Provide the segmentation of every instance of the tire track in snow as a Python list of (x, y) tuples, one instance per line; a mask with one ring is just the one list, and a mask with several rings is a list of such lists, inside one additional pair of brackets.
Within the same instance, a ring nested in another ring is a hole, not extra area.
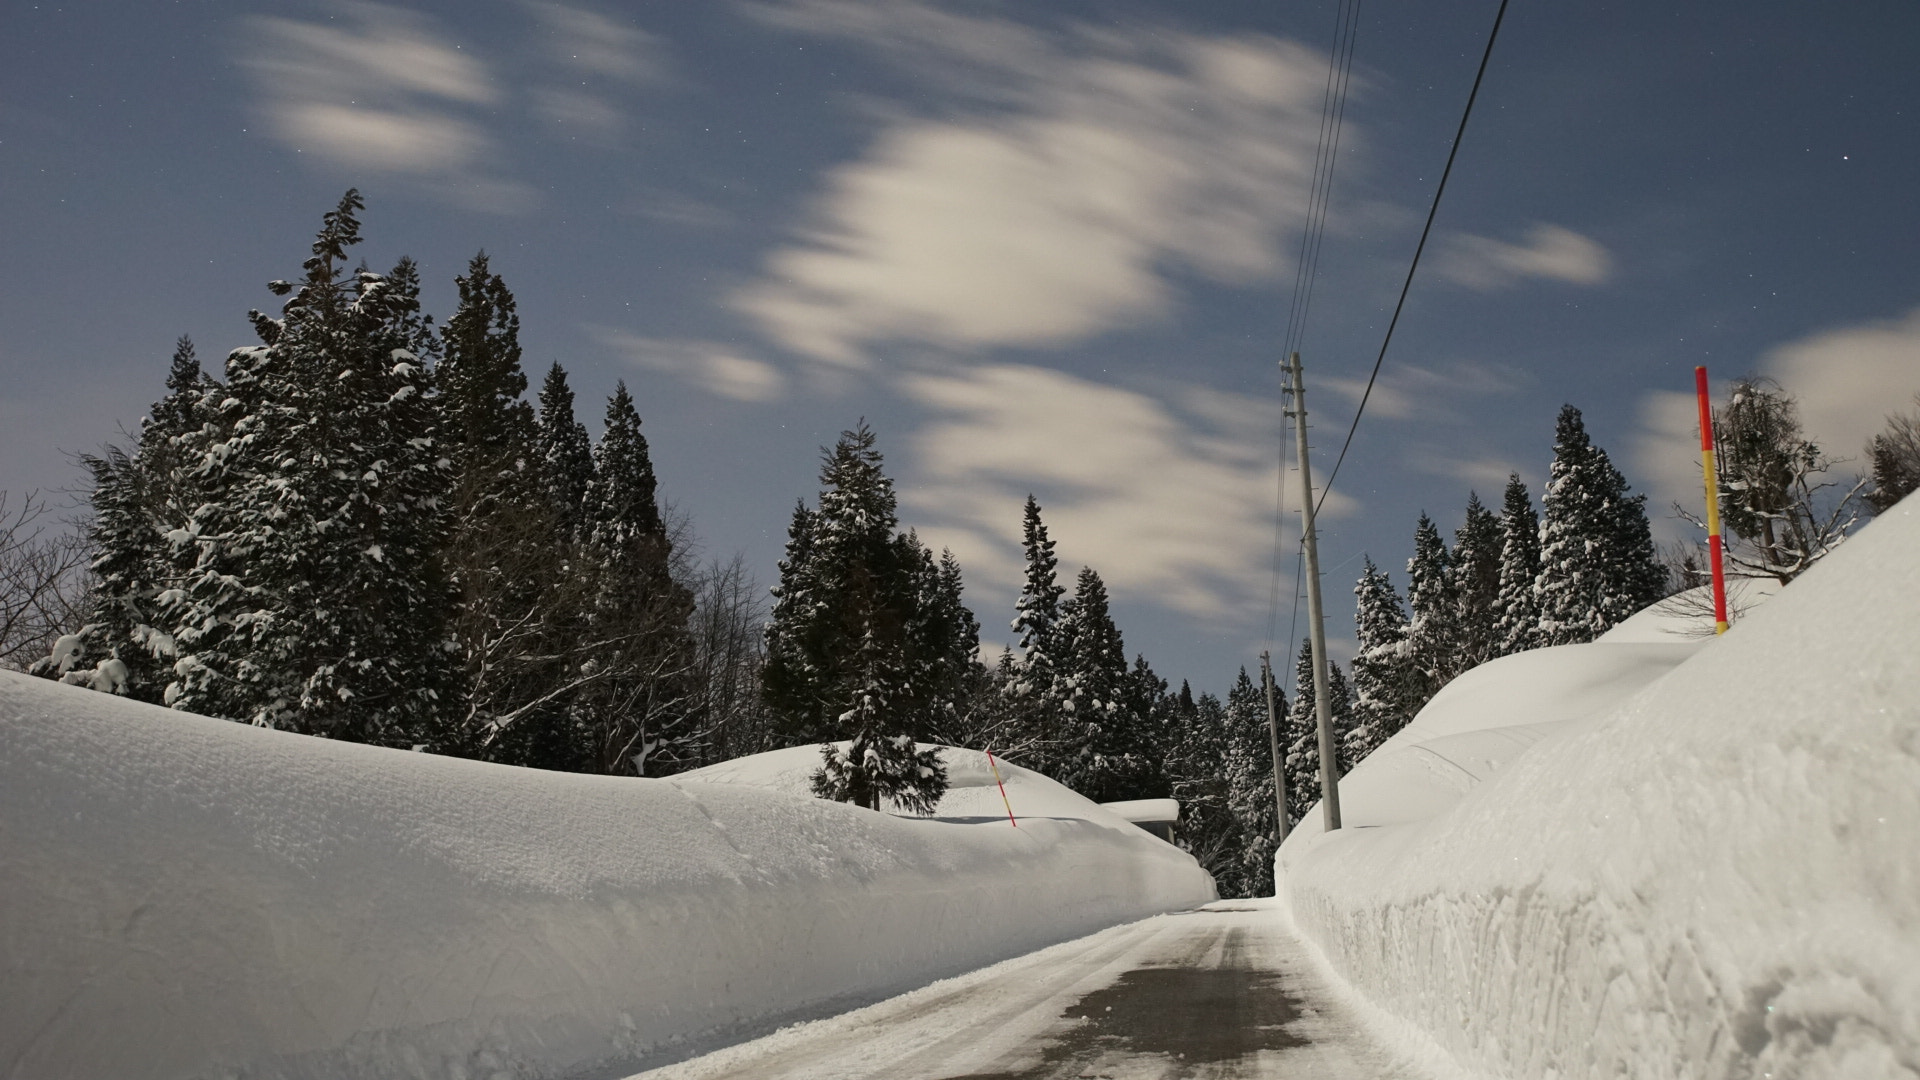
[(1334, 1000), (1269, 901), (1231, 901), (1110, 929), (917, 990), (893, 999), (640, 1074), (631, 1080), (1059, 1080), (1082, 1077), (1192, 1078), (1309, 1075), (1335, 1080), (1417, 1077), (1419, 1073), (1371, 1040)]

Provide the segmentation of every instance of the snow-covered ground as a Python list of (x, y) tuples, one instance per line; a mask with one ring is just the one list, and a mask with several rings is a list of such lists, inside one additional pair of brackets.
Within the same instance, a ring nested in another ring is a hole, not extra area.
[(988, 1080), (1053, 1080), (1082, 1077), (1146, 1080), (1289, 1078), (1293, 1080), (1427, 1080), (1431, 1073), (1376, 1039), (1334, 992), (1296, 938), (1285, 930), (1269, 899), (1226, 901), (1117, 927), (933, 984), (868, 1007), (804, 1024), (640, 1074), (630, 1080)]
[(948, 752), (957, 788), (940, 810), (958, 820), (907, 819), (763, 788), (811, 762), (806, 750), (730, 765), (731, 775), (661, 781), (559, 775), (330, 742), (187, 715), (0, 672), (0, 1074), (10, 1077), (536, 1077), (608, 1069), (675, 1040), (879, 997), (1123, 922), (1213, 900), (1212, 882), (1191, 858), (1026, 770), (1002, 766), (1020, 827), (1010, 826), (982, 754)]
[(1595, 644), (1540, 650), (1495, 661), (1462, 676), (1341, 785), (1346, 830), (1326, 836), (1317, 811), (1279, 852), (1281, 891), (1296, 925), (1382, 1022), (1476, 1075), (1517, 1078), (1688, 1077), (1920, 1078), (1920, 500), (1908, 499), (1718, 638), (1673, 632), (1684, 619), (1650, 610)]

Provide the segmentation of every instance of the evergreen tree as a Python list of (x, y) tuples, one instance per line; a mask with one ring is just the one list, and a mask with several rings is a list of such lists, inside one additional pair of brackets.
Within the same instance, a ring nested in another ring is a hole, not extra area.
[(1138, 719), (1140, 723), (1135, 742), (1136, 751), (1143, 759), (1143, 769), (1133, 778), (1135, 798), (1170, 797), (1167, 762), (1174, 749), (1177, 738), (1174, 699), (1170, 696), (1167, 682), (1155, 673), (1143, 655), (1136, 654), (1134, 665), (1128, 675), (1125, 693), (1127, 714)]
[(444, 418), (443, 439), (462, 483), (491, 485), (497, 472), (520, 473), (533, 436), (532, 407), (522, 399), (528, 384), (522, 367), (515, 300), (501, 277), (492, 273), (484, 251), (471, 259), (466, 274), (456, 278), (460, 304), (441, 332), (442, 357), (434, 372)]
[(582, 539), (586, 516), (586, 500), (593, 478), (592, 446), (587, 430), (575, 417), (573, 394), (562, 366), (555, 362), (547, 373), (539, 395), (540, 406), (534, 438), (534, 449), (549, 495), (555, 520), (562, 536), (570, 540)]
[(1223, 716), (1225, 755), (1222, 762), (1227, 779), (1229, 809), (1238, 823), (1241, 837), (1239, 887), (1247, 891), (1243, 895), (1264, 896), (1273, 894), (1273, 857), (1277, 847), (1277, 829), (1271, 748), (1264, 693), (1242, 666), (1228, 694)]
[(264, 346), (237, 350), (228, 358), (223, 428), (207, 447), (199, 468), (213, 494), (170, 539), (195, 556), (175, 614), (180, 657), (167, 698), (179, 708), (265, 725), (361, 741), (407, 746), (437, 737), (455, 686), (443, 644), (447, 590), (437, 571), (447, 479), (435, 441), (426, 365), (409, 347), (420, 317), (415, 280), (402, 264), (392, 276), (345, 269), (345, 251), (359, 241), (360, 196), (352, 190), (325, 219), (301, 281), (269, 284), (285, 300), (280, 318), (250, 313)]
[[(969, 715), (986, 674), (979, 660), (979, 622), (964, 602), (961, 570), (950, 549), (943, 549), (938, 565), (910, 531), (906, 545), (917, 557), (915, 652), (923, 660), (924, 670), (917, 680), (929, 700), (928, 734), (940, 736), (967, 731), (973, 722)], [(964, 745), (965, 741), (942, 737), (937, 740)]]
[(943, 704), (924, 678), (929, 665), (915, 634), (924, 566), (913, 538), (896, 536), (896, 501), (872, 432), (864, 423), (843, 435), (822, 466), (820, 508), (797, 511), (768, 638), (765, 697), (791, 739), (807, 742), (823, 734), (845, 740), (822, 747), (823, 765), (813, 778), (816, 794), (876, 809), (887, 799), (912, 812), (929, 812), (945, 791), (946, 776), (936, 751), (915, 745)]
[(594, 772), (662, 775), (684, 766), (693, 753), (693, 656), (688, 624), (693, 608), (693, 594), (672, 575), (673, 548), (658, 506), (656, 477), (634, 400), (622, 381), (608, 402), (605, 430), (594, 452), (594, 478), (588, 493), (588, 539), (584, 559), (596, 598), (587, 621), (591, 652), (583, 666), (591, 680), (582, 684), (578, 708)]
[(1535, 591), (1541, 607), (1541, 643), (1554, 645), (1589, 641), (1664, 595), (1665, 574), (1657, 560), (1641, 496), (1628, 496), (1626, 482), (1603, 450), (1590, 441), (1579, 411), (1569, 404), (1562, 409), (1557, 424), (1554, 459), (1544, 500), (1541, 552), (1542, 568)]
[[(1181, 804), (1180, 843), (1213, 877), (1222, 898), (1257, 895), (1247, 881), (1246, 836), (1230, 802), (1230, 792), (1228, 732), (1225, 707), (1214, 695), (1204, 694), (1195, 700), (1185, 685), (1174, 705), (1179, 735), (1169, 768), (1172, 794)], [(1270, 802), (1267, 817), (1273, 816)]]
[(1303, 820), (1322, 795), (1316, 697), (1314, 686), (1311, 642), (1303, 639), (1296, 662), (1295, 697), (1282, 731), (1290, 828)]
[(1059, 647), (1058, 670), (1062, 677), (1060, 752), (1054, 778), (1096, 802), (1138, 798), (1154, 772), (1145, 739), (1145, 719), (1132, 712), (1128, 668), (1121, 636), (1111, 617), (1107, 592), (1098, 574), (1090, 568), (1081, 569), (1074, 596), (1062, 606), (1055, 639)]
[[(1871, 438), (1865, 447), (1870, 467), (1871, 488), (1864, 496), (1873, 514), (1884, 513), (1912, 492), (1920, 489), (1920, 410), (1915, 413), (1888, 415), (1886, 428)], [(1920, 394), (1916, 394), (1914, 403), (1920, 407)]]
[(1421, 679), (1417, 700), (1423, 704), (1459, 671), (1461, 632), (1459, 618), (1460, 604), (1449, 552), (1434, 522), (1423, 512), (1416, 527), (1414, 556), (1408, 561), (1408, 602), (1411, 616), (1407, 641), (1408, 654)]
[(1011, 628), (1018, 633), (1021, 655), (1014, 667), (1014, 679), (1006, 685), (1010, 693), (1009, 708), (1017, 728), (1016, 741), (1029, 749), (1031, 767), (1051, 775), (1060, 767), (1061, 713), (1071, 691), (1065, 680), (1063, 644), (1059, 639), (1060, 599), (1065, 590), (1057, 582), (1057, 560), (1036, 499), (1030, 494), (1024, 507), (1023, 540), (1026, 562), (1025, 579)]
[(1534, 586), (1540, 575), (1540, 537), (1539, 520), (1525, 485), (1516, 473), (1511, 475), (1505, 490), (1501, 520), (1502, 545), (1499, 578), (1497, 636), (1501, 656), (1531, 649), (1540, 644), (1540, 610)]
[(81, 459), (93, 478), (87, 534), (93, 550), (91, 603), (83, 627), (62, 640), (60, 655), (35, 666), (34, 671), (151, 703), (161, 703), (176, 654), (166, 602), (182, 571), (169, 556), (166, 534), (186, 524), (199, 502), (197, 486), (188, 468), (199, 432), (213, 405), (206, 399), (213, 386), (200, 367), (191, 341), (184, 336), (177, 341), (167, 382), (168, 392), (143, 420), (133, 455), (115, 447)]
[(1362, 576), (1356, 585), (1356, 631), (1358, 651), (1352, 663), (1355, 725), (1351, 741), (1345, 751), (1356, 764), (1406, 725), (1420, 706), (1418, 695), (1424, 680), (1411, 663), (1407, 645), (1408, 621), (1398, 595), (1387, 575), (1366, 557)]
[(1785, 585), (1844, 541), (1858, 520), (1854, 498), (1866, 484), (1857, 480), (1843, 491), (1830, 493), (1839, 484), (1824, 478), (1834, 462), (1804, 435), (1794, 398), (1768, 380), (1745, 379), (1733, 383), (1727, 405), (1713, 414), (1721, 516), (1728, 532), (1727, 562), (1740, 571), (1773, 577)]
[(593, 756), (573, 737), (568, 695), (553, 692), (572, 678), (567, 637), (584, 601), (564, 530), (559, 529), (551, 500), (552, 482), (537, 465), (533, 409), (522, 399), (528, 383), (522, 368), (514, 297), (480, 252), (456, 280), (460, 303), (437, 337), (441, 360), (435, 370), (442, 441), (454, 472), (449, 501), (450, 535), (442, 556), (458, 595), (452, 626), (465, 681), (466, 708), (459, 729), (445, 747), (507, 763), (568, 770), (593, 769)]
[(765, 700), (775, 712), (778, 732), (788, 746), (830, 741), (838, 727), (823, 694), (830, 693), (837, 676), (837, 628), (828, 606), (831, 600), (821, 576), (824, 564), (816, 558), (817, 515), (800, 499), (793, 512), (784, 557), (778, 565), (778, 582), (771, 590), (774, 602), (765, 631), (765, 658), (762, 673)]
[(1358, 721), (1354, 708), (1353, 696), (1346, 675), (1338, 664), (1329, 662), (1328, 688), (1337, 768), (1342, 777), (1355, 765), (1355, 759), (1350, 756), (1350, 751), (1356, 741)]
[(1456, 620), (1458, 639), (1456, 654), (1456, 672), (1468, 670), (1501, 654), (1498, 629), (1499, 611), (1500, 567), (1503, 547), (1500, 520), (1480, 502), (1476, 493), (1470, 492), (1464, 523), (1457, 533), (1450, 563), (1458, 609)]

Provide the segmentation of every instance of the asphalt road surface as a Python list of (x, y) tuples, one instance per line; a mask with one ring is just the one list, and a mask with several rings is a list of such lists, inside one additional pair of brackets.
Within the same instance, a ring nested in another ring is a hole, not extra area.
[(1269, 902), (1240, 900), (1121, 926), (929, 986), (855, 1011), (801, 1025), (644, 1073), (632, 1080), (880, 1080), (1167, 1080), (1191, 1078), (1309, 1077), (1315, 1080), (1406, 1080), (1422, 1073), (1368, 1037), (1335, 999)]

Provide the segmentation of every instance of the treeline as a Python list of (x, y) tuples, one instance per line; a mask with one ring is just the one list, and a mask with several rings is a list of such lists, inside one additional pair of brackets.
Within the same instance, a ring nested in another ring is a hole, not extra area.
[(865, 805), (923, 811), (936, 804), (947, 782), (938, 758), (917, 744), (930, 742), (981, 748), (1050, 776), (1097, 802), (1174, 796), (1182, 800), (1182, 840), (1214, 875), (1224, 896), (1271, 892), (1275, 826), (1270, 750), (1264, 700), (1256, 700), (1244, 671), (1226, 703), (1183, 686), (1173, 693), (1142, 655), (1129, 659), (1102, 577), (1092, 567), (1078, 570), (1069, 594), (1038, 501), (1030, 496), (1024, 508), (1025, 577), (1010, 625), (1020, 643), (990, 666), (980, 660), (980, 624), (962, 600), (962, 573), (950, 550), (935, 557), (912, 531), (899, 532), (895, 496), (872, 431), (862, 423), (825, 455), (817, 504), (795, 507), (767, 633), (763, 683), (778, 743), (826, 743), (814, 781), (816, 793)]
[[(85, 596), (72, 596), (73, 550), (48, 548), (29, 533), (38, 503), (4, 520), (6, 660), (83, 612), (33, 669), (48, 677), (198, 713), (302, 733), (551, 769), (651, 777), (781, 746), (825, 744), (814, 787), (824, 797), (923, 812), (936, 805), (947, 781), (929, 742), (990, 749), (1099, 801), (1173, 796), (1182, 802), (1182, 839), (1230, 896), (1270, 893), (1276, 824), (1266, 697), (1243, 668), (1224, 697), (1169, 686), (1140, 654), (1130, 660), (1101, 576), (1091, 567), (1064, 576), (1036, 499), (1023, 508), (1024, 581), (1009, 622), (1019, 644), (986, 665), (957, 560), (902, 530), (875, 434), (863, 422), (825, 453), (817, 502), (795, 507), (770, 610), (743, 562), (696, 564), (685, 526), (664, 512), (638, 409), (623, 383), (608, 401), (599, 441), (579, 422), (565, 370), (555, 363), (529, 402), (514, 297), (481, 253), (459, 278), (456, 311), (441, 325), (421, 311), (418, 268), (404, 257), (386, 274), (347, 266), (364, 204), (352, 191), (324, 221), (298, 279), (272, 282), (279, 314), (249, 313), (261, 344), (232, 351), (216, 380), (181, 339), (166, 384), (133, 445), (90, 456), (92, 576)], [(1591, 639), (1697, 574), (1698, 560), (1656, 556), (1644, 507), (1570, 406), (1561, 411), (1541, 515), (1516, 474), (1497, 515), (1473, 495), (1451, 544), (1421, 515), (1404, 599), (1370, 558), (1356, 587), (1358, 651), (1349, 673), (1332, 664), (1328, 689), (1342, 772), (1376, 749), (1456, 674), (1501, 654)], [(1795, 574), (1844, 536), (1851, 517), (1814, 503), (1826, 459), (1800, 437), (1790, 398), (1745, 382), (1719, 416), (1725, 516), (1753, 572)], [(1319, 756), (1309, 652), (1302, 643), (1293, 701), (1278, 692), (1289, 816), (1296, 823), (1319, 797)], [(1914, 423), (1898, 418), (1870, 447), (1879, 509), (1920, 483)]]
[(325, 219), (299, 278), (268, 285), (284, 301), (277, 316), (249, 313), (261, 345), (232, 351), (218, 380), (203, 373), (189, 341), (179, 341), (164, 396), (141, 425), (135, 446), (90, 457), (94, 581), (83, 627), (59, 638), (39, 674), (197, 713), (302, 733), (555, 769), (652, 776), (765, 745), (753, 583), (739, 566), (691, 567), (684, 540), (663, 516), (642, 422), (624, 385), (607, 401), (604, 433), (596, 445), (578, 420), (564, 369), (549, 369), (535, 405), (526, 401), (515, 299), (481, 253), (458, 279), (458, 309), (440, 327), (420, 309), (418, 268), (405, 258), (384, 274), (349, 267), (346, 254), (360, 239), (360, 196), (351, 191)]

